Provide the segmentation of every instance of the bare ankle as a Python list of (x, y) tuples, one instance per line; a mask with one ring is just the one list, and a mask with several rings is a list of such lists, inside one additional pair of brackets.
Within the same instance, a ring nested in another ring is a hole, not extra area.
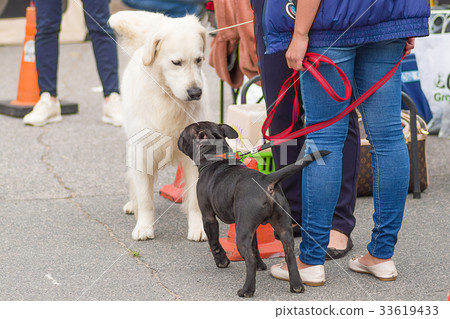
[(348, 241), (349, 237), (345, 234), (339, 231), (335, 230), (331, 230), (330, 233), (330, 238), (329, 242), (328, 247), (332, 248), (341, 249), (341, 250), (346, 248), (347, 246)]
[(312, 265), (306, 264), (300, 261), (299, 257), (296, 258), (297, 261), (297, 265), (298, 269), (303, 269), (308, 268), (313, 266), (315, 265)]
[(369, 253), (368, 253), (359, 259), (359, 261), (363, 264), (367, 266), (370, 266), (382, 263), (390, 260), (390, 258), (386, 259), (381, 259), (373, 256)]

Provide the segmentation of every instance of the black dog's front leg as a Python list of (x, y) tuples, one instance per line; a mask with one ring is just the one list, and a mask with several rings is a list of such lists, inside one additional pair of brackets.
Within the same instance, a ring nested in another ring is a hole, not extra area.
[(207, 217), (203, 216), (203, 221), (204, 229), (208, 239), (208, 242), (216, 264), (220, 268), (225, 268), (229, 265), (230, 261), (226, 255), (226, 253), (220, 243), (219, 238), (219, 224), (214, 216)]

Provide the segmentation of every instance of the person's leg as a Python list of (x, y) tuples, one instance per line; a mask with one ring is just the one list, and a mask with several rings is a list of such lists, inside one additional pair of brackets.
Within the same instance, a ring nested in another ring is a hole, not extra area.
[[(372, 231), (372, 238), (367, 247), (368, 253), (361, 261), (362, 263), (386, 260), (392, 257), (397, 239), (397, 235), (401, 226), (409, 182), (409, 156), (403, 133), (400, 114), (401, 110), (401, 73), (399, 69), (387, 83), (378, 90), (365, 102), (359, 107), (368, 139), (371, 145), (371, 154), (373, 171), (374, 227)], [(355, 79), (359, 93), (365, 92), (379, 79), (391, 70), (401, 58), (405, 44), (405, 40), (400, 40), (385, 41), (377, 43), (367, 44), (358, 49), (355, 65)]]
[[(292, 70), (288, 69), (284, 57), (284, 52), (273, 54), (269, 56), (264, 56), (260, 61), (261, 65), (265, 64), (264, 71), (261, 71), (264, 96), (268, 110), (273, 106), (283, 83), (292, 74)], [(301, 199), (301, 181), (302, 171), (299, 172), (283, 180), (281, 183), (282, 188), (290, 204), (293, 219), (301, 225), (302, 212)], [(276, 170), (296, 162), (300, 157), (305, 138), (302, 137), (271, 148), (275, 164)], [(270, 135), (277, 134), (286, 129), (290, 124), (292, 120), (292, 106), (294, 99), (294, 91), (293, 88), (288, 91), (283, 100), (279, 105), (276, 113), (270, 127)], [(299, 122), (298, 124), (293, 127), (295, 131), (303, 127)]]
[[(357, 181), (359, 162), (360, 134), (357, 115), (354, 110), (349, 116), (349, 127), (347, 137), (343, 149), (342, 182), (340, 196), (334, 212), (332, 224), (332, 230), (330, 233), (330, 241), (328, 246), (340, 250), (344, 250), (352, 247), (349, 244), (349, 238), (355, 226), (356, 220), (354, 216), (354, 212), (357, 194)], [(338, 254), (334, 253), (332, 258), (343, 257), (345, 253)]]
[(98, 71), (103, 88), (103, 92), (105, 97), (109, 96), (112, 92), (119, 92), (118, 75), (118, 61), (117, 50), (114, 33), (110, 26), (107, 23), (110, 16), (109, 5), (109, 0), (84, 0), (83, 4), (85, 11), (85, 16), (86, 22), (93, 45)]
[[(254, 12), (254, 23), (256, 46), (260, 72), (262, 79), (262, 86), (267, 108), (271, 108), (276, 100), (280, 91), (282, 85), (287, 78), (292, 75), (293, 70), (288, 69), (285, 58), (285, 51), (279, 52), (274, 54), (266, 55), (261, 22), (263, 10), (263, 1), (257, 1), (253, 0), (252, 5)], [(291, 207), (291, 214), (296, 223), (301, 224), (301, 216), (302, 212), (301, 203), (301, 171), (285, 179), (281, 182), (282, 188)], [(288, 127), (292, 120), (292, 107), (294, 99), (294, 91), (292, 87), (286, 94), (280, 104), (270, 127), (270, 135), (279, 133)], [(288, 145), (272, 147), (272, 152), (275, 164), (277, 170), (287, 165), (295, 162), (298, 158), (304, 143), (304, 138), (300, 138), (295, 142)], [(302, 128), (300, 123), (294, 129)]]
[(35, 0), (36, 14), (36, 24), (37, 32), (35, 38), (35, 46), (36, 62), (40, 95), (44, 92), (49, 92), (52, 97), (57, 97), (57, 77), (58, 61), (59, 45), (58, 41), (60, 29), (62, 10), (62, 0)]
[(84, 0), (83, 4), (85, 11), (85, 16), (86, 22), (92, 42), (99, 76), (103, 87), (103, 93), (105, 98), (103, 106), (103, 114), (102, 121), (116, 126), (120, 126), (122, 122), (121, 109), (121, 103), (119, 94), (118, 67), (118, 59), (116, 43), (114, 33), (108, 23), (110, 15), (108, 0)]
[(59, 45), (58, 40), (60, 28), (62, 11), (62, 4), (61, 0), (35, 0), (36, 16), (36, 24), (37, 32), (35, 38), (35, 50), (40, 98), (31, 112), (24, 116), (23, 121), (26, 125), (41, 126), (51, 123), (62, 121), (60, 104), (57, 100), (57, 83), (58, 53)]
[[(348, 131), (349, 116), (346, 117), (334, 124), (318, 131), (309, 134), (306, 143), (306, 153), (310, 153), (316, 150), (327, 150), (332, 152), (320, 161), (313, 162), (303, 170), (302, 190), (303, 204), (302, 220), (303, 226), (302, 241), (300, 245), (300, 261), (305, 265), (320, 265), (324, 263), (326, 248), (328, 244), (334, 211), (341, 191), (342, 173), (342, 152)], [(301, 78), (301, 87), (306, 115), (306, 125), (308, 126), (334, 117), (350, 104), (349, 100), (341, 103), (332, 99), (325, 91), (318, 81), (308, 72), (303, 72)], [(310, 48), (309, 52), (323, 53), (330, 58), (345, 72), (351, 83), (353, 83), (353, 76), (355, 52), (355, 48), (330, 48), (326, 52), (326, 48)], [(323, 63), (318, 70), (336, 90), (339, 95), (343, 96), (344, 88), (342, 81), (336, 70), (330, 65)]]

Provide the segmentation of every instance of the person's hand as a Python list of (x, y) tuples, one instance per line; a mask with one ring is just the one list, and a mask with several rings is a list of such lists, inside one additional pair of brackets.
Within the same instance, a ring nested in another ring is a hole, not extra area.
[(405, 49), (407, 55), (410, 54), (412, 49), (414, 49), (415, 45), (415, 38), (413, 37), (409, 37), (411, 38), (408, 38), (406, 42)]
[(309, 38), (308, 35), (303, 35), (294, 33), (292, 37), (291, 41), (285, 55), (287, 64), (289, 68), (302, 71), (307, 70), (303, 67), (302, 63), (308, 47)]

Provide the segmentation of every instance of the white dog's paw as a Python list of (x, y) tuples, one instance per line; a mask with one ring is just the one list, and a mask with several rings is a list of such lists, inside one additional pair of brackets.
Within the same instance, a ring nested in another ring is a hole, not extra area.
[(206, 233), (204, 231), (202, 227), (195, 229), (189, 228), (188, 235), (187, 239), (194, 241), (206, 241), (207, 239)]
[(147, 225), (137, 223), (132, 233), (132, 239), (138, 241), (138, 240), (142, 240), (153, 239), (154, 237), (154, 229), (152, 225), (146, 224)]
[(127, 202), (123, 207), (123, 212), (126, 214), (134, 214), (134, 210), (133, 205), (131, 201)]
[(202, 219), (201, 214), (202, 213), (193, 213), (189, 214), (189, 220), (188, 239), (194, 241), (206, 241), (207, 239), (206, 233), (204, 232)]

